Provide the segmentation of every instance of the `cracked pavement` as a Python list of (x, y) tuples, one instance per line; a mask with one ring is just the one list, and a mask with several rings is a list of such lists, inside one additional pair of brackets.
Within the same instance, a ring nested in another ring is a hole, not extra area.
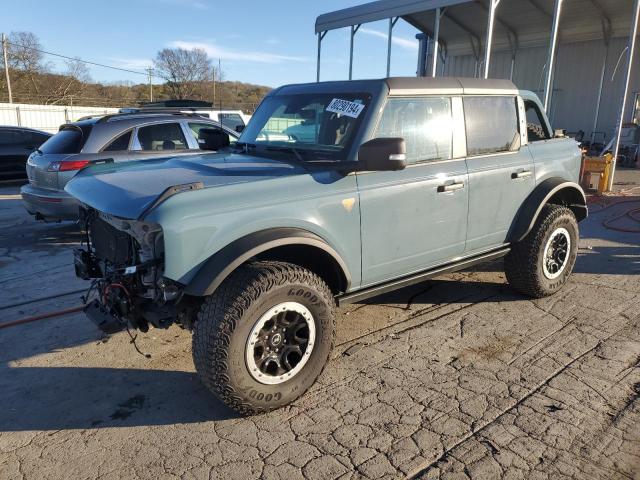
[[(505, 478), (640, 479), (640, 235), (604, 230), (601, 219), (619, 213), (616, 207), (592, 215), (581, 227), (580, 253), (573, 278), (557, 296), (530, 301), (508, 289), (499, 261), (339, 309), (337, 343), (328, 367), (314, 387), (290, 407), (244, 419), (221, 405), (200, 384), (192, 368), (190, 334), (176, 327), (139, 334), (137, 344), (150, 360), (135, 352), (126, 332), (104, 337), (80, 314), (0, 330), (0, 478), (15, 479), (157, 479), (280, 479), (415, 478), (426, 479)], [(3, 287), (0, 314), (2, 321), (75, 306), (84, 283), (74, 278), (70, 246), (77, 240), (70, 225), (36, 225), (22, 210), (13, 187), (0, 188), (0, 283)]]

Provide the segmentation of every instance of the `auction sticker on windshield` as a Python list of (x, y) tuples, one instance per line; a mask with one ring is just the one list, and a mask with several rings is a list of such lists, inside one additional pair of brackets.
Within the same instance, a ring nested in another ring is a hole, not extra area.
[(334, 98), (326, 108), (325, 110), (329, 112), (337, 113), (345, 115), (356, 119), (363, 110), (365, 106), (363, 104), (340, 99)]

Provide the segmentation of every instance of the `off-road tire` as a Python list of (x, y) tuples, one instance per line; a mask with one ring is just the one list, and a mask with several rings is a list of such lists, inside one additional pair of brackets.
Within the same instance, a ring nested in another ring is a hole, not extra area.
[[(571, 210), (562, 206), (549, 204), (544, 206), (537, 219), (533, 228), (522, 241), (514, 243), (504, 261), (506, 277), (510, 285), (519, 292), (532, 297), (539, 298), (551, 295), (561, 289), (569, 277), (575, 264), (577, 253), (579, 237), (578, 225), (575, 216)], [(544, 272), (543, 265), (545, 248), (550, 237), (559, 228), (565, 228), (569, 233), (571, 242), (565, 267), (557, 278), (549, 279)]]
[[(303, 394), (316, 380), (323, 370), (333, 347), (335, 334), (335, 301), (329, 288), (319, 276), (299, 266), (284, 262), (260, 261), (241, 266), (227, 278), (213, 294), (205, 299), (198, 313), (193, 335), (193, 356), (196, 370), (204, 385), (229, 407), (244, 415), (265, 412), (287, 405)], [(300, 371), (290, 379), (275, 385), (259, 383), (250, 373), (244, 358), (247, 340), (257, 320), (273, 306), (293, 300), (306, 307), (312, 314), (316, 331), (315, 342), (309, 358)]]

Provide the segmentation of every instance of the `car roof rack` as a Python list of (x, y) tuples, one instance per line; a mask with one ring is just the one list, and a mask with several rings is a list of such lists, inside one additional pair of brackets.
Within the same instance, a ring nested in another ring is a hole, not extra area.
[[(117, 113), (101, 116), (96, 123), (103, 123), (115, 120), (140, 117), (159, 116), (170, 116), (168, 115), (187, 117), (199, 117), (206, 118), (196, 113), (192, 113), (177, 111), (174, 109), (155, 109), (152, 111), (137, 111)], [(82, 119), (89, 119), (92, 117), (85, 117)]]

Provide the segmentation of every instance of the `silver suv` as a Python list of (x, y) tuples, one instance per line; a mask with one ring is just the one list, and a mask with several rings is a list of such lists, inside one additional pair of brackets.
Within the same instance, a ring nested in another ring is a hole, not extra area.
[(235, 143), (239, 133), (222, 125), (218, 122), (197, 115), (178, 113), (144, 113), (120, 114), (97, 117), (87, 117), (73, 123), (61, 125), (60, 131), (29, 156), (26, 167), (29, 183), (21, 188), (22, 199), (27, 210), (39, 220), (72, 220), (78, 218), (78, 202), (64, 191), (65, 184), (82, 169), (98, 164), (115, 162), (158, 159), (169, 156), (200, 154), (203, 150), (215, 151)]

